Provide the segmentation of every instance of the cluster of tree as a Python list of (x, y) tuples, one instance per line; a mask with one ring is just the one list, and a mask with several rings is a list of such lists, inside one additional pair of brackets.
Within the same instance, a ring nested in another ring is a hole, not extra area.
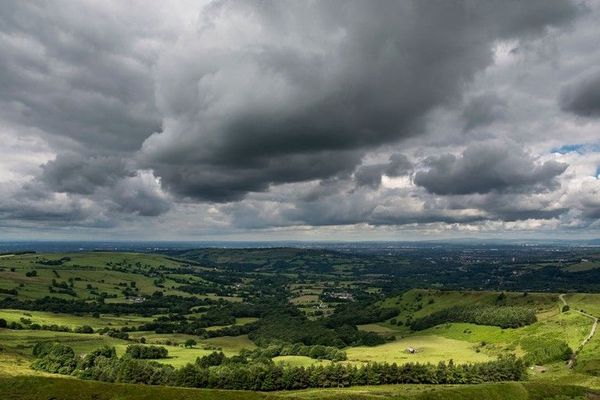
[(0, 294), (4, 294), (17, 296), (18, 294), (18, 292), (16, 288), (10, 289), (0, 288)]
[(126, 350), (126, 354), (135, 359), (162, 359), (168, 357), (168, 351), (165, 347), (159, 346), (135, 345), (129, 345)]
[(256, 324), (256, 329), (249, 333), (249, 338), (259, 345), (265, 347), (272, 343), (301, 343), (308, 346), (319, 345), (341, 348), (348, 346), (355, 346), (362, 345), (373, 346), (385, 343), (389, 339), (372, 332), (359, 331), (354, 324), (337, 326), (329, 323), (327, 319), (313, 321), (308, 320), (306, 316), (295, 308), (284, 309), (280, 308), (262, 317)]
[(71, 347), (60, 343), (42, 342), (36, 344), (33, 349), (33, 354), (36, 358), (32, 364), (32, 368), (43, 371), (61, 374), (71, 374), (76, 367), (77, 363), (74, 351)]
[(343, 361), (347, 359), (346, 352), (335, 347), (318, 345), (308, 346), (298, 343), (293, 344), (273, 344), (264, 348), (258, 347), (251, 351), (244, 352), (241, 354), (253, 359), (270, 358), (281, 356), (293, 355), (297, 356), (306, 356), (315, 359), (325, 359), (335, 361)]
[(528, 365), (540, 365), (558, 361), (567, 361), (572, 357), (573, 351), (564, 340), (546, 338), (542, 339), (534, 337), (522, 338), (521, 345), (527, 353), (523, 358), (523, 361)]
[(84, 326), (76, 327), (73, 331), (76, 333), (90, 334), (94, 333), (94, 329), (90, 326), (88, 325), (82, 325)]
[(526, 307), (510, 306), (455, 306), (438, 311), (423, 317), (412, 320), (409, 325), (411, 329), (416, 331), (426, 329), (440, 324), (452, 322), (461, 322), (472, 323), (480, 325), (498, 326), (502, 328), (515, 328), (531, 324), (537, 321), (536, 315), (534, 310)]
[(525, 367), (521, 360), (511, 356), (485, 363), (456, 365), (451, 361), (447, 364), (442, 362), (436, 365), (411, 363), (402, 365), (382, 363), (373, 363), (361, 367), (336, 363), (325, 366), (295, 367), (287, 367), (269, 362), (247, 362), (244, 357), (230, 358), (218, 353), (210, 359), (199, 359), (196, 364), (190, 364), (178, 369), (153, 362), (137, 360), (127, 356), (117, 358), (114, 349), (106, 348), (95, 351), (82, 358), (77, 358), (70, 347), (59, 344), (46, 344), (33, 349), (37, 358), (33, 364), (35, 369), (51, 372), (74, 375), (81, 378), (115, 382), (225, 389), (270, 391), (275, 390), (301, 389), (313, 387), (339, 387), (357, 385), (371, 385), (409, 383), (438, 384), (465, 384), (495, 381), (512, 381), (524, 379), (526, 372)]
[(172, 314), (156, 318), (154, 321), (144, 324), (138, 329), (143, 330), (154, 331), (157, 333), (179, 333), (200, 335), (205, 332), (205, 328), (218, 325), (231, 325), (236, 323), (236, 314), (233, 310), (231, 305), (219, 305), (209, 308), (201, 317), (188, 319), (184, 314)]
[(66, 262), (72, 261), (70, 257), (61, 257), (63, 258), (51, 260), (45, 259), (35, 261), (39, 264), (50, 266), (58, 266), (62, 265)]
[(57, 293), (66, 294), (75, 297), (77, 297), (77, 293), (73, 290), (74, 285), (74, 281), (72, 280), (69, 281), (69, 285), (68, 283), (64, 281), (60, 281), (60, 282), (53, 278), (51, 286), (49, 286), (49, 289), (50, 293)]
[(356, 302), (352, 303), (344, 303), (336, 307), (334, 314), (329, 317), (326, 324), (331, 327), (346, 325), (367, 324), (383, 321), (398, 315), (400, 311), (398, 308), (386, 308), (367, 302)]
[(111, 330), (107, 329), (109, 328), (103, 328), (106, 329), (106, 332), (99, 332), (102, 333), (107, 333), (105, 334), (111, 337), (120, 339), (125, 340), (129, 340), (129, 334), (126, 332)]

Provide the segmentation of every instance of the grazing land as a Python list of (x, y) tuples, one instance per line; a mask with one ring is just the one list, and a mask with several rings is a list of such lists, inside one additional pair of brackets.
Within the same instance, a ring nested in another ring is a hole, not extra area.
[[(600, 294), (595, 294), (597, 268), (580, 268), (546, 259), (548, 253), (528, 255), (532, 262), (508, 261), (507, 251), (479, 252), (477, 262), (465, 257), (461, 250), (425, 257), (418, 251), (402, 254), (347, 252), (336, 250), (286, 249), (207, 249), (153, 253), (124, 253), (108, 252), (4, 254), (0, 259), (0, 397), (5, 398), (76, 398), (78, 392), (95, 399), (198, 398), (334, 398), (500, 398), (510, 392), (512, 398), (581, 398), (600, 389), (600, 337), (594, 330), (600, 310)], [(488, 267), (489, 282), (472, 278)], [(595, 253), (589, 249), (585, 259), (595, 260)], [(581, 282), (581, 291), (573, 290)]]

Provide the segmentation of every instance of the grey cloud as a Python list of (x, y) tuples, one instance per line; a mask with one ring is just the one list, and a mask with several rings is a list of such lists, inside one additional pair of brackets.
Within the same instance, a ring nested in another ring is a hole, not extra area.
[(65, 195), (60, 195), (49, 193), (41, 185), (34, 184), (26, 184), (10, 193), (4, 192), (0, 195), (0, 220), (20, 224), (36, 222), (43, 224), (48, 223), (56, 226), (71, 225), (97, 225), (106, 226), (97, 210), (87, 206), (78, 199)]
[(449, 154), (428, 160), (428, 170), (420, 171), (415, 174), (414, 183), (425, 188), (430, 192), (442, 195), (449, 195), (483, 193), (494, 191), (545, 190), (556, 187), (557, 183), (555, 178), (566, 170), (568, 165), (551, 160), (541, 163), (536, 162), (531, 156), (523, 151), (517, 144), (494, 141), (471, 144), (459, 157)]
[[(41, 167), (41, 173), (16, 193), (0, 193), (0, 220), (45, 225), (111, 226), (119, 221), (147, 224), (163, 213), (187, 223), (191, 217), (181, 209), (197, 210), (197, 225), (212, 223), (220, 229), (257, 229), (303, 225), (352, 225), (463, 224), (557, 218), (569, 210), (561, 201), (548, 201), (567, 165), (552, 161), (540, 162), (515, 145), (471, 144), (462, 155), (432, 157), (427, 171), (418, 171), (414, 181), (419, 186), (392, 190), (381, 185), (382, 177), (412, 174), (415, 168), (403, 154), (394, 154), (388, 162), (366, 165), (360, 163), (381, 151), (400, 151), (425, 157), (441, 145), (461, 145), (478, 135), (475, 131), (505, 117), (508, 122), (495, 131), (486, 128), (486, 137), (509, 136), (522, 143), (534, 143), (526, 136), (531, 125), (540, 132), (555, 121), (553, 115), (540, 113), (549, 124), (523, 124), (513, 119), (514, 103), (534, 100), (519, 112), (532, 117), (548, 103), (539, 80), (533, 96), (523, 96), (531, 82), (521, 66), (505, 67), (518, 78), (508, 81), (485, 75), (495, 68), (493, 46), (506, 39), (518, 39), (520, 61), (531, 51), (526, 47), (550, 29), (573, 21), (580, 7), (573, 0), (383, 1), (374, 4), (357, 1), (297, 2), (287, 1), (237, 2), (215, 1), (200, 14), (200, 23), (187, 31), (183, 23), (165, 30), (161, 13), (145, 3), (99, 2), (3, 2), (0, 6), (0, 124), (41, 137), (58, 156)], [(560, 99), (563, 110), (586, 116), (598, 116), (595, 94), (598, 74), (583, 77), (563, 89)], [(566, 204), (588, 221), (597, 218), (599, 208), (594, 196)], [(432, 112), (440, 109), (450, 113), (427, 139), (421, 137), (430, 127)], [(511, 115), (507, 115), (507, 101), (495, 94), (522, 82), (510, 92)], [(41, 160), (22, 174), (27, 181)], [(545, 71), (547, 62), (530, 61), (524, 65), (536, 64)], [(565, 68), (560, 76), (583, 66)], [(226, 203), (197, 205), (194, 201)], [(481, 76), (482, 86), (470, 85)]]
[(113, 211), (120, 213), (131, 214), (149, 217), (150, 216), (157, 216), (167, 212), (170, 208), (170, 202), (162, 195), (158, 192), (158, 188), (152, 186), (139, 177), (132, 177), (123, 179), (117, 183), (110, 193), (110, 199)]
[(241, 200), (247, 193), (267, 190), (270, 184), (298, 182), (318, 179), (327, 176), (333, 176), (344, 170), (349, 170), (360, 161), (360, 155), (355, 152), (331, 152), (326, 151), (306, 154), (294, 154), (286, 156), (250, 160), (242, 169), (229, 165), (220, 165), (216, 166), (208, 163), (182, 163), (172, 164), (164, 162), (153, 164), (153, 169), (162, 179), (163, 186), (170, 191), (180, 196), (219, 202)]
[(382, 177), (384, 175), (391, 177), (397, 177), (405, 174), (412, 168), (412, 164), (405, 155), (396, 153), (390, 156), (389, 162), (381, 164), (365, 165), (358, 168), (357, 169), (354, 174), (354, 178), (359, 186), (369, 186), (375, 188), (379, 187), (381, 183)]
[[(145, 167), (155, 169), (164, 186), (175, 193), (202, 200), (221, 201), (239, 200), (249, 192), (266, 190), (272, 184), (327, 178), (351, 173), (367, 150), (417, 134), (421, 131), (423, 119), (431, 109), (459, 98), (464, 84), (493, 61), (491, 47), (496, 40), (539, 34), (548, 27), (569, 21), (578, 11), (570, 1), (518, 1), (459, 2), (383, 1), (376, 6), (360, 1), (298, 3), (277, 1), (256, 3), (220, 2), (208, 7), (202, 17), (203, 24), (162, 57), (158, 70), (158, 104), (163, 116), (163, 131), (146, 139), (140, 157)], [(376, 185), (376, 173), (364, 170), (364, 181)], [(299, 157), (324, 168), (305, 173), (307, 162), (300, 162)], [(229, 29), (228, 18), (236, 20), (236, 30)], [(348, 152), (354, 153), (351, 161), (345, 157)]]
[(559, 99), (561, 108), (565, 111), (573, 113), (580, 116), (589, 117), (596, 117), (600, 116), (600, 70), (592, 74), (584, 76), (573, 83), (569, 84), (562, 88)]
[(54, 4), (42, 1), (17, 2), (8, 1), (0, 3), (0, 52), (2, 59), (0, 66), (0, 116), (13, 123), (35, 128), (57, 137), (70, 139), (74, 145), (92, 146), (96, 151), (135, 151), (147, 136), (160, 129), (160, 120), (155, 109), (152, 67), (157, 54), (148, 44), (161, 34), (144, 28), (144, 24), (153, 23), (151, 18), (136, 17), (134, 12), (115, 19), (115, 14), (126, 12), (127, 8), (114, 3), (63, 2)]
[(63, 153), (58, 155), (55, 159), (42, 166), (42, 173), (39, 179), (50, 187), (51, 191), (60, 192), (87, 194), (92, 194), (97, 188), (105, 186), (112, 186), (120, 179), (127, 176), (134, 176), (135, 172), (129, 167), (128, 167), (123, 159), (116, 157), (85, 157), (81, 154), (73, 153)]
[(487, 94), (478, 95), (469, 99), (465, 106), (461, 115), (464, 125), (464, 130), (469, 131), (475, 128), (485, 126), (503, 117), (507, 107), (506, 101), (499, 97), (493, 93), (485, 93)]

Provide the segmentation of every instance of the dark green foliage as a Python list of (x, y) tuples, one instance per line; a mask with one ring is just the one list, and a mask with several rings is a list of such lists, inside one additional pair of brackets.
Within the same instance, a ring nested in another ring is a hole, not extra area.
[(38, 357), (32, 364), (32, 368), (53, 373), (66, 374), (70, 374), (76, 369), (75, 353), (71, 347), (58, 343), (47, 343), (36, 345), (33, 350), (33, 354)]
[(457, 306), (441, 310), (420, 318), (413, 320), (410, 324), (410, 328), (415, 331), (427, 329), (440, 324), (452, 322), (464, 322), (485, 325), (498, 326), (504, 328), (515, 328), (531, 324), (538, 320), (533, 309), (523, 307), (509, 306), (489, 306), (469, 307)]
[(325, 359), (335, 361), (343, 361), (347, 359), (346, 352), (335, 347), (318, 345), (308, 346), (299, 343), (293, 344), (272, 344), (265, 348), (257, 348), (246, 354), (249, 357), (253, 359), (265, 358), (271, 358), (279, 356), (295, 355), (300, 356), (306, 356), (315, 359)]
[(208, 368), (208, 367), (221, 365), (226, 359), (226, 358), (223, 352), (213, 352), (207, 355), (197, 358), (196, 364), (202, 368)]
[(116, 358), (116, 351), (114, 347), (105, 346), (85, 355), (84, 357), (80, 359), (77, 365), (77, 370), (87, 370), (96, 365), (101, 358), (105, 358), (109, 359)]
[(36, 262), (39, 264), (50, 266), (59, 266), (65, 263), (66, 262), (71, 261), (71, 257), (62, 257), (62, 258), (54, 260), (49, 260), (43, 259)]
[(88, 325), (86, 325), (79, 327), (75, 328), (74, 332), (79, 333), (89, 334), (94, 333), (94, 331), (92, 327)]
[(6, 328), (7, 326), (7, 321), (4, 319), (0, 318), (0, 328)]
[(129, 334), (126, 332), (114, 331), (111, 331), (107, 332), (107, 334), (108, 336), (124, 340), (128, 340), (129, 338)]
[(308, 320), (306, 316), (293, 307), (273, 306), (272, 311), (265, 315), (255, 324), (256, 329), (249, 333), (249, 337), (260, 346), (267, 346), (273, 343), (301, 343), (308, 346), (319, 345), (342, 348), (347, 346), (366, 345), (371, 346), (386, 343), (385, 338), (372, 332), (359, 331), (354, 324), (336, 325), (343, 320), (332, 321), (328, 319), (314, 321)]
[(128, 345), (126, 351), (127, 355), (134, 359), (160, 359), (168, 357), (168, 351), (165, 347), (159, 346), (133, 345)]

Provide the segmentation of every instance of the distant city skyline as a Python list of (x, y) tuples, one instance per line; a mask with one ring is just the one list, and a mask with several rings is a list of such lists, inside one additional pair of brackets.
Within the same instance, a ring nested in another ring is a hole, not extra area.
[(72, 2), (5, 1), (0, 9), (0, 240), (237, 240), (362, 241), (454, 239), (458, 238), (589, 239), (600, 237), (600, 2), (596, 0), (378, 1), (222, 1), (130, 2), (89, 0)]

